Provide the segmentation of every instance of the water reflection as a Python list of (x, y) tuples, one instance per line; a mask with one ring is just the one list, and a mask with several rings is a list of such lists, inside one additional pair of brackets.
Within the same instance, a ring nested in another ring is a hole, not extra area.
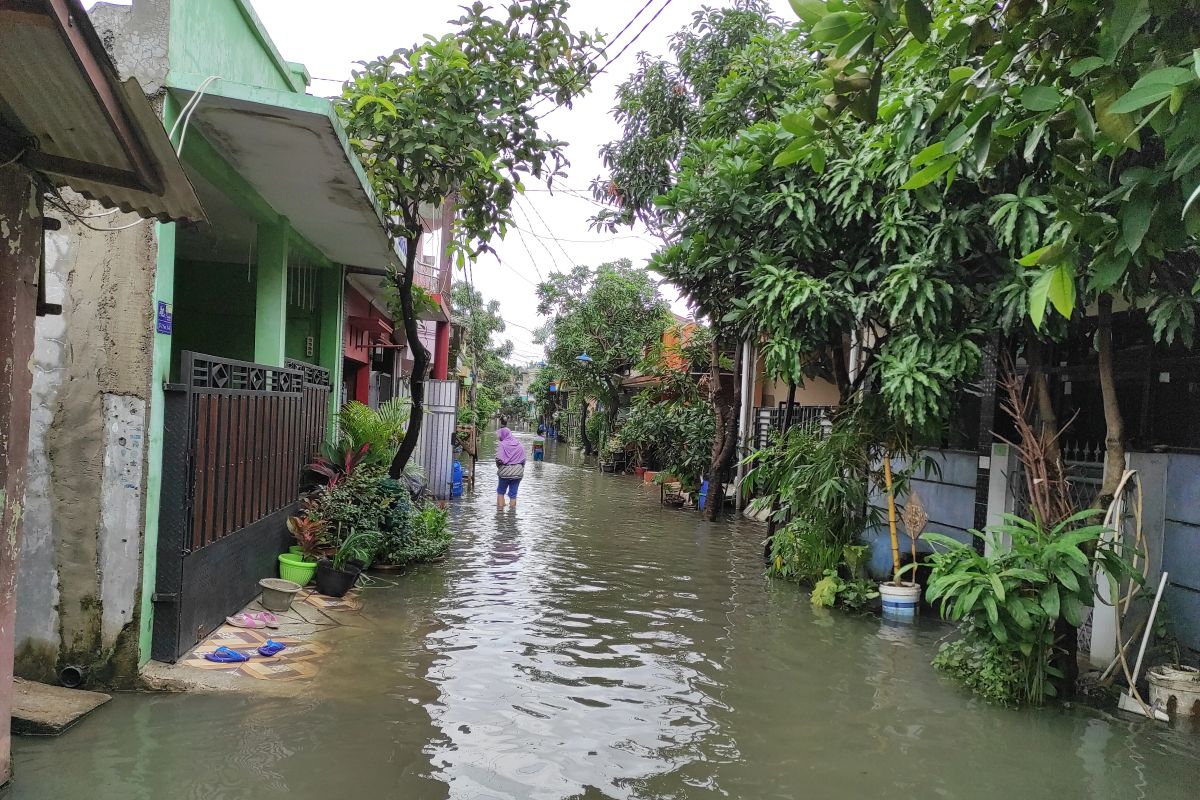
[(563, 447), (550, 444), (547, 461), (529, 464), (517, 511), (495, 512), (491, 462), (482, 462), (477, 492), (453, 509), (458, 544), (446, 559), (370, 587), (362, 624), (338, 630), (331, 643), (338, 653), (304, 694), (283, 698), (226, 695), (122, 696), (60, 740), (17, 740), (15, 798), (213, 799), (353, 797), (550, 799), (876, 797), (886, 793), (955, 798), (1192, 798), (1200, 767), (1197, 740), (1191, 730), (1076, 707), (1014, 712), (981, 704), (932, 671), (928, 663), (945, 628), (926, 619), (914, 627), (811, 609), (805, 593), (761, 577), (761, 529), (750, 524), (708, 525), (692, 514), (660, 509), (656, 491), (631, 478), (598, 475)]

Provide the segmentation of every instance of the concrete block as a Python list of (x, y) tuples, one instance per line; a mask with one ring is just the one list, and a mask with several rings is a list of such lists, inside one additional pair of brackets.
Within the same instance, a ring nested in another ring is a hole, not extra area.
[(109, 695), (95, 692), (57, 687), (16, 678), (13, 688), (12, 733), (28, 735), (57, 735), (63, 733), (81, 718), (111, 699)]

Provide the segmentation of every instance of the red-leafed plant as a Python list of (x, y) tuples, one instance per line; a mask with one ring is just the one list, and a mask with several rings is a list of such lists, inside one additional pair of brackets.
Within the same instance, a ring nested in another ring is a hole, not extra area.
[(302, 553), (306, 560), (315, 560), (327, 529), (326, 523), (321, 519), (309, 516), (294, 516), (288, 518), (287, 525), (296, 542), (302, 548)]
[(357, 448), (326, 444), (323, 453), (307, 466), (308, 469), (324, 477), (330, 489), (335, 488), (341, 480), (351, 475), (358, 466), (363, 463), (370, 449), (370, 443), (364, 443)]

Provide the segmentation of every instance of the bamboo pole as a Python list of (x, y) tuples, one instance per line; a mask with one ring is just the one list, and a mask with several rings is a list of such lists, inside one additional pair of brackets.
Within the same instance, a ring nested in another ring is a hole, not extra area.
[(894, 585), (901, 585), (897, 576), (900, 568), (899, 559), (899, 550), (897, 526), (897, 520), (894, 497), (892, 473), (890, 463), (890, 452), (884, 451), (883, 460), (885, 486), (887, 494), (889, 531), (891, 543), (893, 563), (893, 581)]

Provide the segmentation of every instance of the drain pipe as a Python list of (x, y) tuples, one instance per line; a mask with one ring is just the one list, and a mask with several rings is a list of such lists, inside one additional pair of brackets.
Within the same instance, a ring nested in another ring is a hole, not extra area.
[(70, 689), (74, 689), (78, 688), (83, 684), (86, 677), (86, 667), (75, 665), (67, 665), (60, 670), (58, 675), (60, 683), (63, 687)]
[(753, 380), (756, 375), (756, 364), (753, 358), (754, 349), (748, 337), (743, 343), (742, 373), (741, 378), (741, 407), (739, 411), (739, 426), (738, 461), (735, 485), (735, 508), (740, 514), (743, 504), (742, 482), (745, 475), (745, 458), (748, 454), (747, 444), (753, 404)]

